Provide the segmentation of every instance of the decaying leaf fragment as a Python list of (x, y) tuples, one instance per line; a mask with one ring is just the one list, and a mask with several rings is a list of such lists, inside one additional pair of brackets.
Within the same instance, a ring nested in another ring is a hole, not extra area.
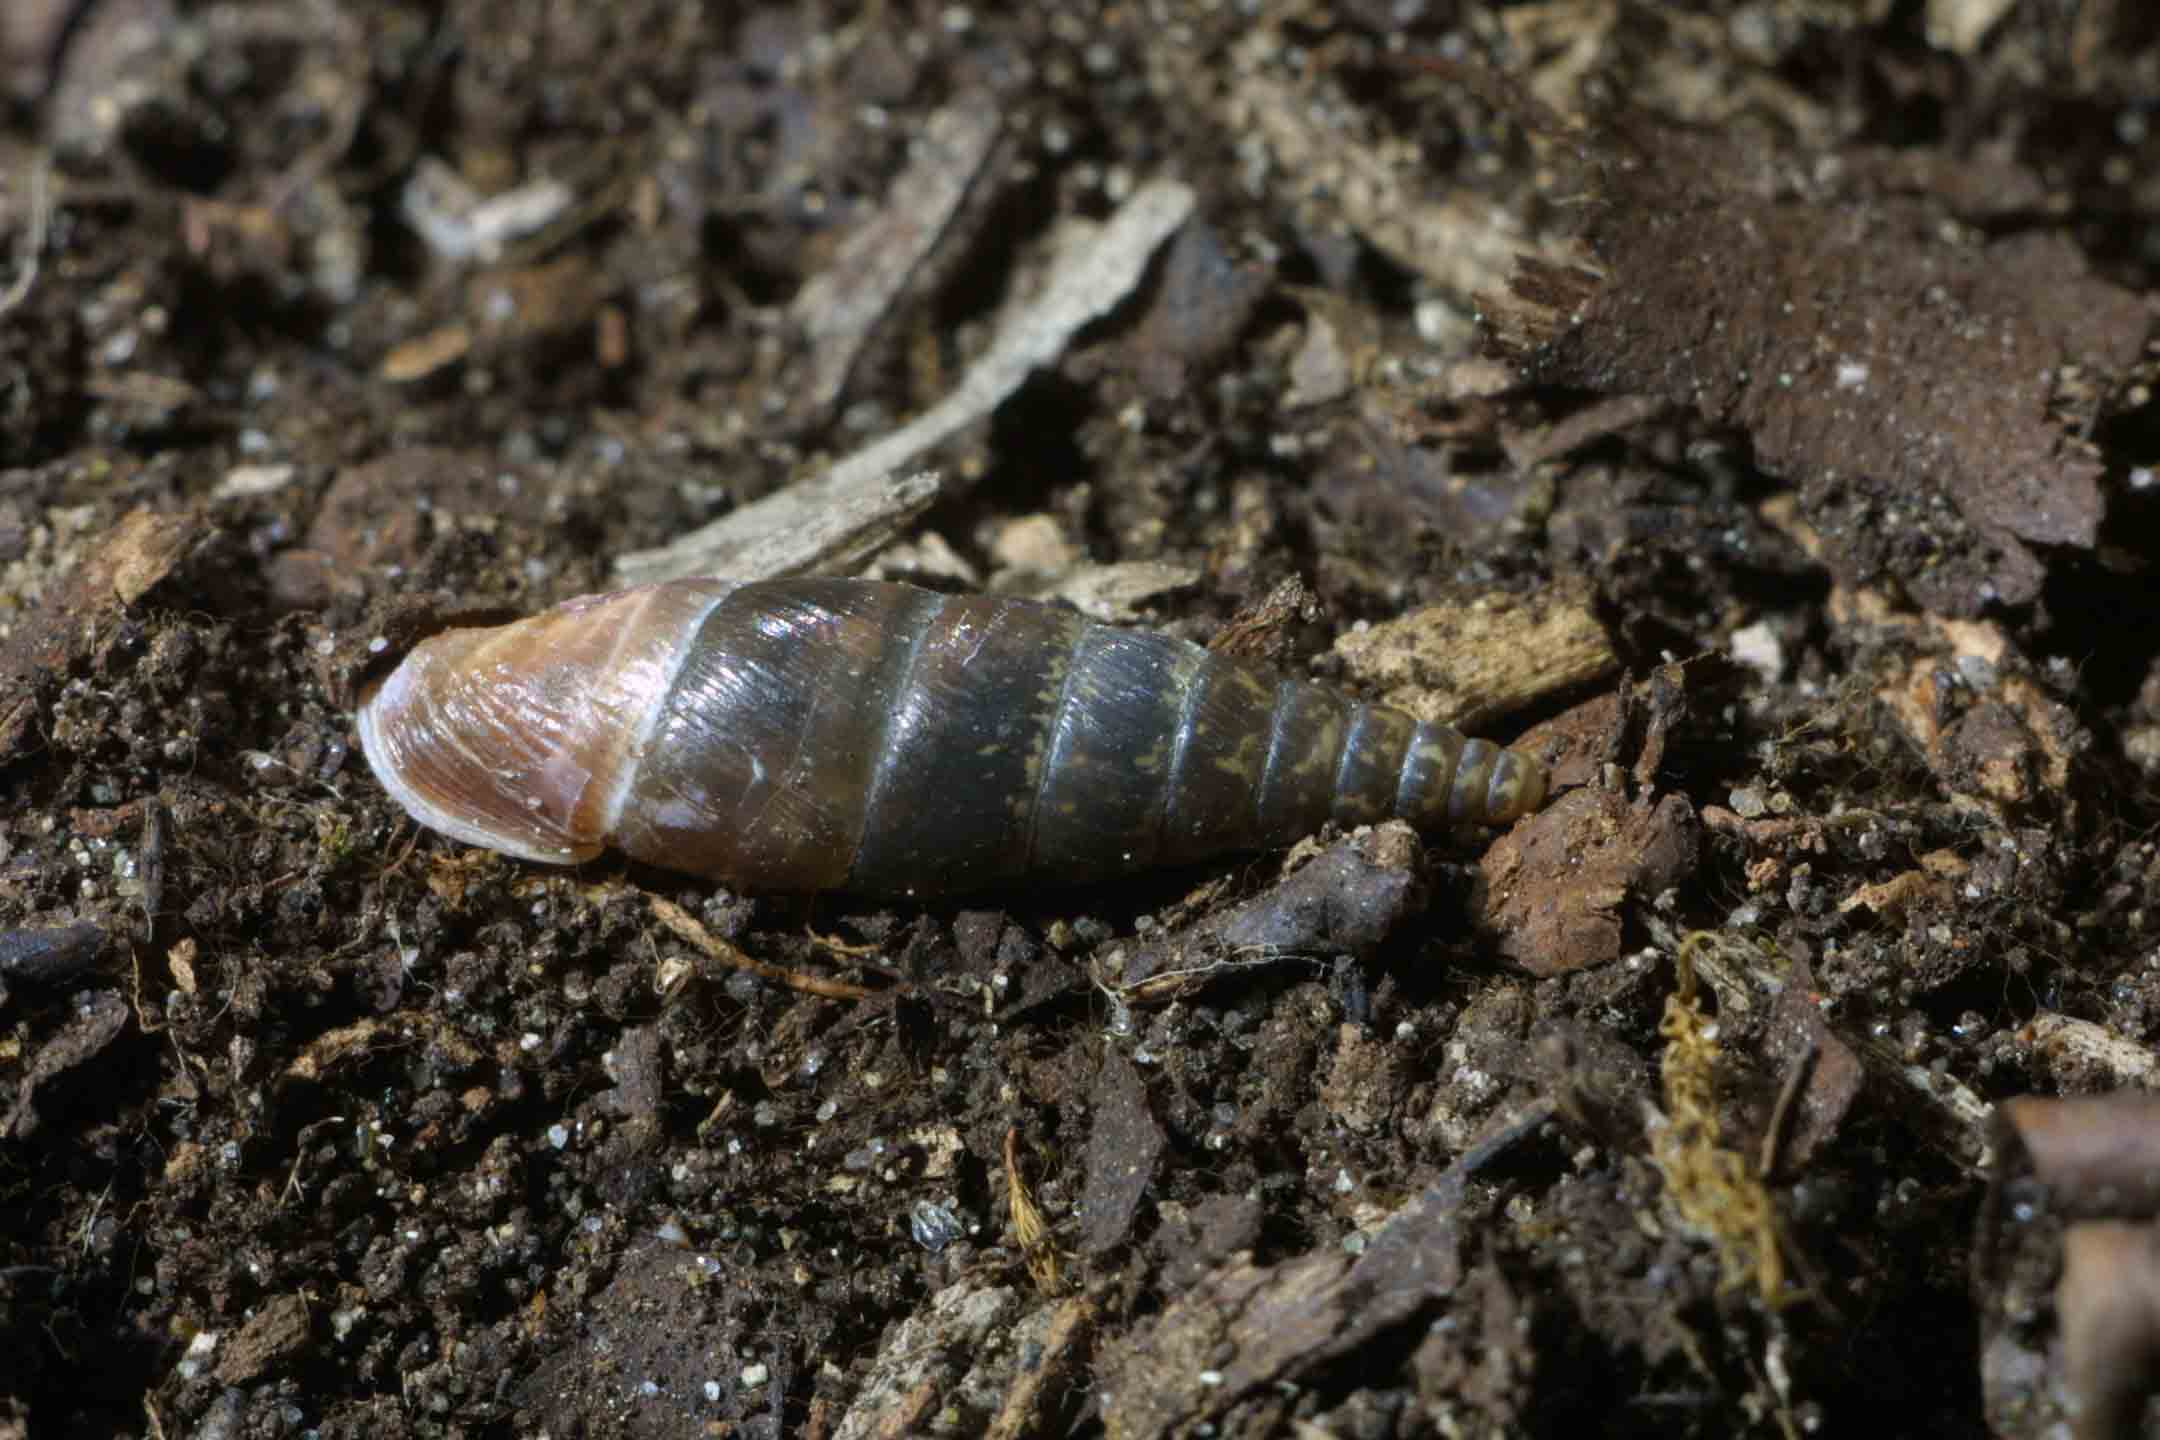
[[(1501, 953), (1534, 975), (1553, 976), (1608, 963), (1622, 954), (1632, 914), (1693, 872), (1701, 848), (1701, 823), (1686, 796), (1654, 790), (1668, 733), (1684, 709), (1683, 673), (1672, 665), (1641, 687), (1595, 698), (1520, 738), (1518, 746), (1549, 760), (1556, 799), (1497, 839), (1482, 856), (1471, 905), (1475, 925), (1495, 936)], [(1632, 765), (1638, 792), (1631, 798), (1604, 784), (1585, 784), (1618, 761), (1631, 734), (1642, 737)]]
[(1110, 1048), (1103, 1056), (1094, 1091), (1093, 1120), (1087, 1152), (1081, 1244), (1083, 1254), (1101, 1255), (1125, 1241), (1168, 1139), (1150, 1112), (1145, 1083), (1136, 1066), (1123, 1052)]
[(1331, 1246), (1273, 1266), (1259, 1265), (1240, 1254), (1210, 1272), (1159, 1316), (1106, 1346), (1099, 1381), (1104, 1427), (1113, 1438), (1189, 1434), (1265, 1389), (1290, 1382), (1363, 1347), (1430, 1306), (1449, 1305), (1460, 1318), (1477, 1307), (1461, 1303), (1467, 1270), (1459, 1247), (1471, 1209), (1469, 1183), (1553, 1116), (1553, 1102), (1543, 1100), (1510, 1117), (1383, 1225), (1355, 1258)]
[(14, 1099), (0, 1119), (0, 1134), (21, 1141), (36, 1133), (42, 1122), (37, 1104), (52, 1080), (98, 1056), (123, 1033), (130, 1012), (126, 1002), (117, 991), (93, 991), (77, 996), (68, 1019), (50, 1036), (43, 1038), (28, 1064), (21, 1069)]
[(17, 622), (0, 646), (0, 758), (12, 757), (30, 735), (43, 697), (71, 665), (83, 663), (114, 643), (120, 631), (116, 620), (170, 573), (205, 530), (201, 513), (170, 515), (139, 508), (122, 517), (107, 532), (84, 545), (78, 558), (27, 619)]
[(1264, 893), (1145, 943), (1111, 949), (1098, 963), (1098, 981), (1128, 1003), (1150, 1003), (1175, 997), (1230, 969), (1368, 952), (1425, 903), (1417, 872), (1423, 850), (1416, 834), (1405, 822), (1391, 821), (1360, 831), (1332, 845)]
[(1952, 216), (1914, 198), (1839, 194), (1828, 184), (1771, 181), (1719, 142), (1629, 121), (1584, 152), (1588, 196), (1574, 264), (1523, 257), (1506, 293), (1485, 296), (1485, 316), (1500, 350), (1534, 382), (1660, 396), (1749, 434), (1757, 464), (1794, 484), (1839, 579), (1850, 586), (1894, 578), (1929, 609), (1958, 616), (2037, 598), (2045, 572), (2040, 546), (2092, 550), (2102, 512), (2100, 456), (2080, 436), (2108, 382), (2137, 359), (2151, 323), (2140, 298), (2090, 273), (2079, 250), (2059, 234), (2029, 234), (1988, 242), (1956, 235)]

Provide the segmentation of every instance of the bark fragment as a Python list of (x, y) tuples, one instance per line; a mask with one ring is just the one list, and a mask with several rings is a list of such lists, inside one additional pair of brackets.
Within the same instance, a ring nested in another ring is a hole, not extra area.
[(1261, 1387), (1290, 1381), (1353, 1351), (1432, 1305), (1452, 1297), (1465, 1276), (1459, 1245), (1470, 1181), (1552, 1116), (1552, 1104), (1540, 1102), (1513, 1116), (1386, 1223), (1355, 1258), (1335, 1249), (1316, 1251), (1274, 1267), (1235, 1258), (1202, 1281), (1159, 1316), (1106, 1348), (1101, 1401), (1105, 1428), (1113, 1438), (1191, 1434)]
[(1587, 158), (1592, 202), (1574, 265), (1525, 257), (1505, 294), (1487, 297), (1486, 313), (1497, 345), (1535, 382), (1659, 396), (1750, 435), (1758, 465), (1795, 485), (1836, 575), (1849, 586), (1895, 579), (1927, 608), (1956, 616), (2036, 599), (2046, 570), (2040, 546), (2092, 550), (2102, 513), (2100, 457), (2081, 435), (2092, 411), (2077, 398), (2134, 363), (2152, 323), (2140, 298), (2090, 273), (2080, 251), (2060, 235), (2028, 233), (1993, 242), (1944, 237), (1949, 218), (1934, 206), (1901, 197), (1846, 197), (1822, 186), (1772, 189), (1721, 143), (1632, 122)]
[(1105, 1051), (1093, 1095), (1094, 1115), (1087, 1152), (1081, 1249), (1087, 1255), (1100, 1255), (1122, 1243), (1129, 1232), (1167, 1138), (1150, 1112), (1145, 1082), (1131, 1059), (1115, 1048)]
[(1990, 1427), (2008, 1438), (2068, 1433), (2076, 1440), (2109, 1440), (2140, 1435), (2149, 1402), (2160, 1388), (2160, 1165), (2160, 1097), (2130, 1091), (2068, 1099), (2017, 1097), (2002, 1104), (1995, 1124), (1998, 1159), (1981, 1214), (1974, 1254), (1973, 1288), (1982, 1319), (1982, 1382)]

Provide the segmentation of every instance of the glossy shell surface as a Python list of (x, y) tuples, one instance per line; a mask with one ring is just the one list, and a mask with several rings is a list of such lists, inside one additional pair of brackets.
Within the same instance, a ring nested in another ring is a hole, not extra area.
[(843, 580), (797, 579), (751, 583), (691, 579), (583, 598), (509, 626), (444, 632), (422, 643), (363, 695), (359, 733), (374, 772), (415, 819), (452, 837), (542, 862), (581, 862), (613, 846), (640, 860), (748, 889), (927, 895), (966, 892), (1025, 878), (1060, 883), (1291, 843), (1331, 820), (1350, 826), (1397, 815), (1421, 826), (1507, 822), (1543, 802), (1545, 774), (1534, 759), (1159, 635), (1096, 625), (1044, 603)]

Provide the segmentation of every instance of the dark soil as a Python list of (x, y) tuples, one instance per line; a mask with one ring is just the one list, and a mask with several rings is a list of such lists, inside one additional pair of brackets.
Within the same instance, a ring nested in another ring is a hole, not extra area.
[[(386, 4), (29, 0), (1, 13), (0, 240), (0, 1436), (2042, 1434), (2083, 1372), (2054, 1315), (2059, 1234), (1987, 1198), (2003, 1099), (2160, 1088), (2160, 607), (2152, 296), (2160, 269), (2160, 24), (2139, 4), (1476, 4)], [(916, 904), (745, 894), (615, 858), (550, 870), (417, 828), (368, 772), (349, 711), (354, 679), (453, 617), (520, 614), (618, 583), (618, 563), (822, 473), (957, 391), (1073, 247), (1165, 181), (1190, 187), (1192, 215), (1049, 361), (922, 454), (936, 493), (874, 561), (884, 577), (1060, 598), (1478, 726), (1552, 765), (1553, 803), (1499, 833), (1326, 832), (1294, 851), (1074, 888), (1058, 879)]]

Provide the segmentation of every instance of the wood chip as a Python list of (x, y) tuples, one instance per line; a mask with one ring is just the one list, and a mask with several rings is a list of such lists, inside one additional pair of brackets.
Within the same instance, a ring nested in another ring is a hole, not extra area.
[(1419, 609), (1392, 620), (1355, 628), (1338, 639), (1335, 648), (1355, 681), (1375, 692), (1375, 698), (1425, 721), (1472, 726), (1556, 694), (1588, 685), (1617, 671), (1620, 663), (1584, 592), (1570, 591), (1522, 599), (1498, 595), (1483, 595), (1465, 604), (1442, 604)]

